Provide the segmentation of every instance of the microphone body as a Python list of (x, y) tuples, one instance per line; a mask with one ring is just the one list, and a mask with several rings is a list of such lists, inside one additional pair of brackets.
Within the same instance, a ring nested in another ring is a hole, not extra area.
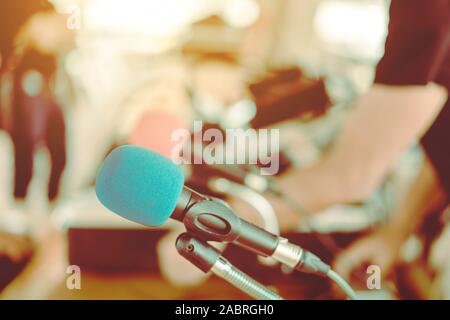
[(238, 217), (229, 206), (227, 203), (219, 199), (208, 197), (198, 193), (188, 187), (184, 187), (177, 202), (177, 207), (171, 218), (179, 221), (185, 224), (187, 230), (206, 240), (221, 242), (233, 242), (258, 254), (265, 256), (271, 256), (276, 249), (278, 242), (278, 237)]
[(183, 223), (188, 231), (193, 234), (206, 241), (228, 242), (232, 242), (257, 254), (267, 257), (272, 257), (277, 261), (293, 269), (303, 272), (326, 276), (330, 267), (313, 254), (303, 249), (299, 246), (289, 243), (287, 239), (275, 235), (257, 226), (242, 219), (236, 215), (227, 203), (219, 199), (211, 198), (198, 193), (186, 187), (184, 187), (178, 200), (176, 209), (170, 217)]

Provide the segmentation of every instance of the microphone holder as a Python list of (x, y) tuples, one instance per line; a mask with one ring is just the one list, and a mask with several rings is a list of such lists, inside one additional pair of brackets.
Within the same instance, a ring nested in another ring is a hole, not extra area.
[[(277, 216), (272, 206), (268, 200), (259, 193), (248, 187), (231, 181), (225, 178), (214, 178), (210, 179), (209, 186), (213, 191), (228, 194), (242, 200), (254, 208), (260, 217), (263, 223), (263, 228), (273, 234), (279, 236), (280, 232)], [(265, 265), (271, 266), (279, 264), (276, 260), (258, 255), (259, 262)]]
[(185, 209), (174, 212), (171, 217), (183, 223), (189, 233), (193, 234), (204, 241), (233, 242), (251, 251), (263, 256), (271, 256), (277, 248), (278, 242), (278, 236), (270, 233), (263, 229), (241, 219), (236, 215), (227, 203), (219, 199), (204, 196), (186, 187), (184, 188), (190, 192), (183, 192), (180, 197), (177, 206)]
[(240, 290), (252, 297), (259, 300), (284, 300), (279, 295), (264, 286), (234, 266), (226, 259), (221, 256), (221, 252), (206, 242), (188, 233), (183, 233), (176, 239), (176, 247), (180, 255), (185, 258), (205, 273), (210, 272), (223, 279)]

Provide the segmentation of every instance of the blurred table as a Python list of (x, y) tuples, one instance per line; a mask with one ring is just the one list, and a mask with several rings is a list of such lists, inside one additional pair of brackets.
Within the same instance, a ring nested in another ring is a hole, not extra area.
[(6, 288), (0, 295), (0, 299), (56, 299), (60, 300), (81, 299), (192, 299), (234, 299), (248, 299), (248, 297), (219, 278), (211, 277), (206, 283), (195, 288), (180, 288), (170, 284), (161, 277), (156, 275), (120, 275), (114, 274), (108, 275), (85, 272), (81, 271), (81, 290), (71, 290), (66, 287), (66, 282), (70, 275), (65, 272), (69, 265), (66, 252), (66, 238), (64, 233), (51, 229), (38, 246), (35, 255), (21, 274), (11, 283)]
[[(211, 299), (222, 300), (228, 300), (251, 299), (249, 297), (221, 279), (213, 276), (203, 283), (196, 287), (182, 288), (173, 285), (157, 274), (136, 274), (132, 275), (118, 274), (105, 274), (89, 272), (81, 270), (81, 289), (68, 289), (66, 283), (71, 274), (66, 273), (69, 263), (67, 259), (67, 239), (66, 234), (60, 231), (50, 230), (38, 245), (36, 253), (20, 275), (7, 286), (4, 291), (0, 293), (0, 299), (25, 300), (29, 299), (44, 300), (98, 300), (102, 299), (145, 300), (159, 299), (176, 300), (192, 299), (203, 300)], [(296, 277), (288, 276), (282, 281), (276, 281), (276, 287), (280, 295), (287, 299), (311, 299), (311, 295), (317, 291), (317, 286), (311, 286), (311, 280), (304, 279), (299, 282)], [(363, 296), (367, 299), (391, 299), (384, 292), (377, 292), (377, 296)], [(342, 298), (342, 296), (335, 296), (331, 291), (324, 295), (318, 295), (315, 299), (327, 299)], [(311, 279), (319, 287), (324, 285), (324, 281)]]

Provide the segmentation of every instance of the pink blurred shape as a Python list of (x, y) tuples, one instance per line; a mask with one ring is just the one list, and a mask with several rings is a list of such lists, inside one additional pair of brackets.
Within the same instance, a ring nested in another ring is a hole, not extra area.
[(170, 159), (171, 157), (172, 150), (180, 141), (171, 141), (172, 134), (175, 130), (180, 129), (188, 130), (187, 123), (181, 118), (169, 113), (159, 112), (152, 112), (148, 112), (143, 115), (137, 123), (135, 127), (131, 132), (129, 139), (130, 144), (146, 148), (158, 153)]

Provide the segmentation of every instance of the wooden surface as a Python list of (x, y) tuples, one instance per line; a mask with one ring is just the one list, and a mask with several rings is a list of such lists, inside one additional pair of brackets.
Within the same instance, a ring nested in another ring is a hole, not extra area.
[(62, 232), (51, 230), (39, 244), (36, 253), (26, 268), (0, 295), (0, 299), (60, 299), (64, 300), (75, 299), (177, 299), (249, 299), (247, 296), (218, 278), (212, 277), (201, 286), (194, 288), (180, 288), (170, 284), (160, 276), (146, 275), (110, 275), (82, 272), (81, 277), (81, 290), (69, 290), (65, 284), (69, 276), (66, 272), (68, 265), (66, 250), (66, 238)]
[[(135, 274), (131, 275), (94, 273), (81, 270), (81, 290), (71, 290), (67, 288), (66, 282), (70, 275), (66, 273), (69, 263), (67, 259), (67, 238), (65, 233), (51, 229), (46, 234), (38, 244), (36, 252), (30, 262), (20, 275), (8, 285), (4, 291), (0, 293), (0, 299), (15, 299), (22, 300), (27, 299), (86, 300), (109, 299), (141, 300), (154, 299), (166, 299), (170, 300), (183, 299), (221, 299), (228, 300), (249, 299), (249, 297), (219, 278), (212, 276), (197, 287), (187, 287), (181, 288), (173, 285), (158, 275)], [(286, 299), (325, 299), (344, 298), (340, 293), (326, 290), (326, 279), (298, 279), (298, 275), (289, 275), (275, 282), (279, 294)], [(377, 292), (378, 296), (365, 296), (364, 299), (389, 299), (393, 297)], [(235, 257), (239, 260), (239, 256)]]

